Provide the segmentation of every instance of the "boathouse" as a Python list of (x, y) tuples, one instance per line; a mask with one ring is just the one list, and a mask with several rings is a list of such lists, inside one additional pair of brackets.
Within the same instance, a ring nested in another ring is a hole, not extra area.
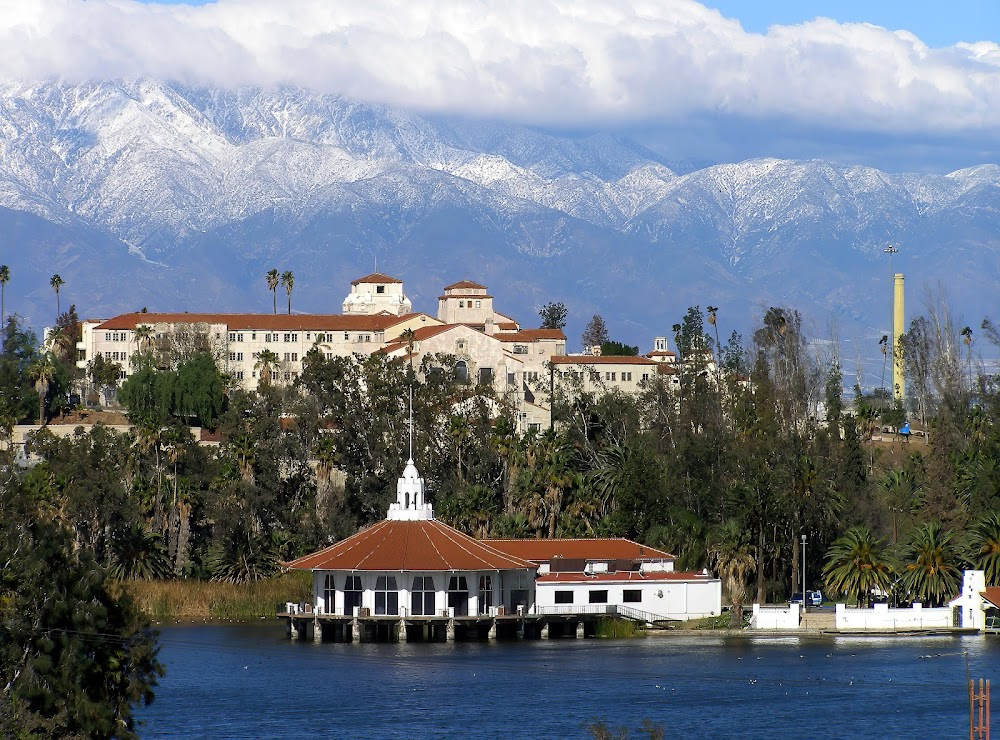
[(536, 583), (536, 612), (544, 614), (601, 612), (649, 623), (681, 621), (719, 615), (722, 609), (721, 581), (706, 572), (681, 572), (674, 570), (675, 558), (671, 554), (627, 539), (611, 538), (606, 539), (585, 538), (581, 539), (507, 539), (483, 540), (484, 544), (508, 554), (534, 563), (539, 568)]
[(388, 509), (386, 519), (322, 550), (286, 564), (290, 568), (313, 572), (314, 603), (303, 606), (296, 620), (297, 606), (288, 604), (289, 625), (294, 637), (299, 626), (314, 630), (314, 639), (336, 641), (402, 639), (453, 639), (457, 630), (460, 637), (495, 637), (497, 629), (523, 630), (523, 620), (516, 619), (534, 609), (536, 564), (482, 543), (435, 519), (432, 506), (425, 498), (424, 484), (411, 457), (397, 483), (397, 499)]

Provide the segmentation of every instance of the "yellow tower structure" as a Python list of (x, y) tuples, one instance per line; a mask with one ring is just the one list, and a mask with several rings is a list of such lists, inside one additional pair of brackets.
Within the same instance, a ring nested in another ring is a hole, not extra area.
[(893, 398), (900, 400), (905, 400), (905, 388), (904, 363), (900, 352), (901, 346), (900, 337), (905, 334), (904, 291), (904, 273), (895, 273), (894, 278), (893, 309), (893, 340), (892, 344), (893, 356)]

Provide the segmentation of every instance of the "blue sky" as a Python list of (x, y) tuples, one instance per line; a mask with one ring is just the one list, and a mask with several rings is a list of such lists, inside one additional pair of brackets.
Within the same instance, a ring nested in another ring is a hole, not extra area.
[(996, 0), (951, 0), (947, 3), (928, 0), (710, 0), (705, 4), (719, 10), (725, 15), (739, 20), (746, 30), (762, 34), (773, 24), (797, 24), (821, 16), (844, 22), (868, 22), (893, 30), (909, 30), (930, 46), (949, 46), (961, 41), (971, 42), (989, 40), (1000, 40), (1000, 2)]

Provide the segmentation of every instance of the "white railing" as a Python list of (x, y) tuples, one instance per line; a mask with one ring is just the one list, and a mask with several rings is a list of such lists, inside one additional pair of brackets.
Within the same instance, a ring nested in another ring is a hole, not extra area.
[(536, 607), (534, 614), (543, 615), (600, 615), (604, 614), (617, 615), (618, 611), (615, 605), (600, 604), (598, 605), (580, 605), (550, 606)]

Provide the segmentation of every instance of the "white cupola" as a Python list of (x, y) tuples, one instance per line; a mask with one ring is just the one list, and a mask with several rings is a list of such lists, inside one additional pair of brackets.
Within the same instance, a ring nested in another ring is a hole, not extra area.
[(434, 519), (433, 508), (431, 504), (425, 501), (425, 493), (424, 480), (420, 477), (413, 460), (413, 432), (414, 428), (412, 390), (411, 386), (409, 393), (409, 457), (402, 476), (397, 479), (397, 501), (390, 505), (387, 515), (388, 520), (406, 521), (427, 520)]

